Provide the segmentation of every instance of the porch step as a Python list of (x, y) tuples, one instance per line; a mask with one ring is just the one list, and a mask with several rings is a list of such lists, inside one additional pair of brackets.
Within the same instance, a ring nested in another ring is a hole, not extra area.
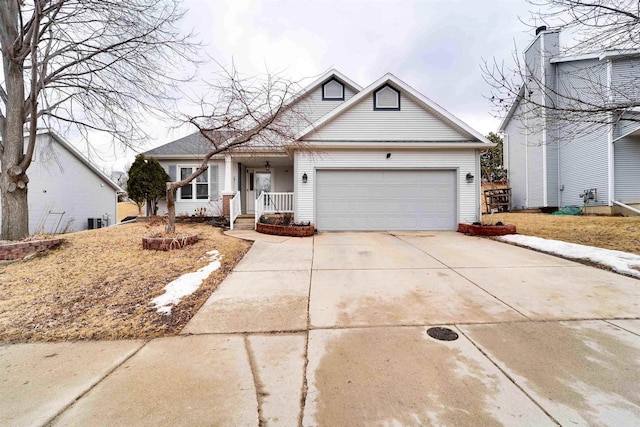
[(234, 223), (234, 229), (239, 230), (253, 230), (255, 227), (255, 220), (254, 216), (250, 215), (252, 216), (239, 216)]

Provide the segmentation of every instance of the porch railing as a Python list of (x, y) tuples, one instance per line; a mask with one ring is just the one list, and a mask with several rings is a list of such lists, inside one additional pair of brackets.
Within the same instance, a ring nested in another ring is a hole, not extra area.
[(234, 224), (234, 222), (241, 212), (241, 201), (240, 192), (238, 191), (231, 200), (230, 203), (230, 229), (233, 230)]
[(255, 202), (255, 221), (256, 225), (263, 213), (294, 213), (294, 193), (278, 192), (262, 192)]

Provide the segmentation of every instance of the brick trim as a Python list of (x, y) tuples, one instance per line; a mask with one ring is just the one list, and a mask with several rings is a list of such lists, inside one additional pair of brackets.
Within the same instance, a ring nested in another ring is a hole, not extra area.
[(145, 237), (142, 238), (142, 243), (143, 249), (151, 250), (168, 251), (174, 249), (180, 249), (188, 245), (195, 244), (198, 240), (198, 235), (188, 235), (188, 236), (172, 238), (168, 237), (161, 238)]
[(265, 224), (258, 222), (256, 225), (256, 231), (265, 234), (284, 236), (295, 237), (305, 237), (312, 236), (315, 232), (315, 228), (313, 224), (311, 224), (308, 226), (285, 226), (269, 224)]
[(457, 231), (468, 235), (477, 236), (498, 236), (510, 234), (516, 234), (516, 225), (477, 225), (462, 223), (460, 223)]

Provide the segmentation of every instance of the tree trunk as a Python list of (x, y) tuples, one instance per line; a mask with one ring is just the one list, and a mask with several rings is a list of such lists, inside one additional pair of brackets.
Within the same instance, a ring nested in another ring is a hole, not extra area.
[[(17, 188), (13, 191), (8, 191), (12, 181), (10, 177), (3, 166), (2, 176), (0, 178), (0, 185), (2, 212), (2, 224), (0, 236), (0, 240), (21, 240), (29, 235), (27, 190), (26, 185), (24, 189)], [(4, 158), (1, 163), (5, 164)]]
[(22, 65), (14, 62), (4, 63), (7, 96), (5, 121), (1, 136), (4, 148), (1, 159), (0, 194), (0, 202), (2, 206), (2, 223), (0, 233), (0, 240), (21, 240), (29, 235), (27, 187), (28, 179), (25, 172), (18, 167), (24, 155), (24, 137), (23, 133), (24, 115), (24, 81)]
[(175, 210), (175, 197), (177, 188), (174, 184), (169, 182), (167, 185), (166, 198), (168, 214), (168, 222), (165, 231), (168, 234), (172, 234), (176, 232)]

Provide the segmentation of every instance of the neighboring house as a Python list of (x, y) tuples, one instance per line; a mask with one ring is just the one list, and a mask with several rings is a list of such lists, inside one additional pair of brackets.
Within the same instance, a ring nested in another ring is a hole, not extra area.
[(37, 135), (36, 149), (32, 163), (27, 172), (29, 178), (28, 191), (29, 221), (29, 232), (32, 234), (40, 232), (51, 233), (61, 233), (88, 229), (90, 221), (94, 228), (100, 218), (100, 225), (114, 224), (117, 220), (117, 193), (123, 191), (114, 182), (60, 136), (50, 131), (39, 131)]
[(565, 207), (571, 205), (583, 206), (586, 193), (590, 212), (605, 213), (634, 213), (621, 205), (640, 208), (640, 122), (627, 120), (633, 116), (640, 117), (640, 112), (629, 111), (618, 117), (612, 115), (614, 125), (598, 125), (596, 118), (568, 123), (564, 120), (554, 121), (553, 114), (531, 114), (523, 97), (536, 97), (538, 101), (565, 107), (578, 98), (599, 105), (621, 99), (640, 99), (640, 50), (619, 52), (610, 51), (574, 56), (560, 55), (558, 30), (541, 30), (525, 51), (525, 62), (530, 73), (527, 81), (541, 82), (546, 89), (546, 93), (534, 84), (527, 88), (523, 84), (517, 101), (513, 104), (499, 127), (504, 139), (504, 160), (512, 190), (512, 209)]
[[(305, 149), (275, 150), (271, 148), (244, 153), (239, 150), (212, 160), (208, 172), (177, 192), (176, 213), (191, 215), (203, 207), (211, 214), (219, 214), (234, 195), (239, 199), (242, 214), (259, 214), (265, 211), (293, 212), (296, 221), (311, 221), (319, 231), (336, 230), (455, 230), (459, 222), (472, 222), (480, 220), (480, 173), (479, 158), (481, 151), (492, 146), (482, 135), (393, 75), (387, 74), (364, 89), (339, 72), (331, 70), (307, 87), (295, 102), (303, 103), (309, 124), (302, 125), (297, 137)], [(188, 175), (204, 152), (207, 142), (196, 133), (143, 153), (158, 159), (173, 179)], [(160, 206), (160, 214), (167, 208)]]

